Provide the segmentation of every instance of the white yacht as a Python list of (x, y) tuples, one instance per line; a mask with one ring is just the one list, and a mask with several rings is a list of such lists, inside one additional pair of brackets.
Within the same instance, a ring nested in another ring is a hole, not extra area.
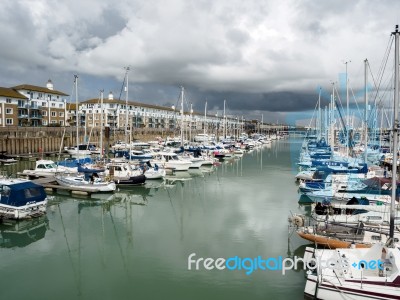
[(188, 160), (186, 161), (179, 159), (178, 155), (176, 153), (170, 152), (159, 152), (152, 158), (151, 163), (152, 165), (156, 164), (163, 167), (164, 168), (169, 169), (173, 169), (176, 171), (186, 171), (192, 166), (192, 162)]
[(78, 172), (77, 167), (73, 168), (61, 166), (58, 166), (54, 161), (50, 160), (38, 160), (35, 164), (35, 169), (31, 170), (27, 169), (23, 171), (21, 175), (23, 176), (40, 177), (51, 177), (53, 176), (57, 173), (65, 173), (74, 174)]

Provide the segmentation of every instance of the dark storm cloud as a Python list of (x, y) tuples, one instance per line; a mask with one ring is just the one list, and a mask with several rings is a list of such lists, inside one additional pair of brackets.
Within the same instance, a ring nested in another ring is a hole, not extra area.
[[(189, 109), (191, 103), (193, 105), (193, 109), (200, 112), (204, 110), (206, 100), (209, 111), (222, 111), (224, 106), (224, 99), (225, 101), (226, 111), (242, 111), (248, 114), (252, 111), (262, 111), (281, 112), (304, 111), (314, 109), (318, 98), (318, 94), (314, 92), (307, 93), (303, 92), (282, 92), (260, 93), (245, 93), (225, 92), (203, 91), (199, 90), (195, 87), (185, 86), (185, 110)], [(169, 106), (173, 105), (178, 106), (181, 89), (178, 85), (174, 86), (153, 84), (135, 84), (130, 87), (129, 94), (136, 100), (161, 105)], [(327, 104), (326, 100), (322, 98), (321, 105), (323, 106)]]
[[(226, 109), (229, 110), (237, 111), (241, 110), (246, 112), (258, 110), (262, 111), (281, 112), (302, 111), (314, 109), (319, 96), (314, 93), (296, 92), (285, 92), (255, 93), (229, 93), (203, 92), (189, 91), (190, 98), (193, 99), (196, 109), (202, 109), (207, 98), (207, 100), (209, 107), (215, 110), (223, 110), (224, 100), (226, 100)], [(326, 104), (324, 100), (322, 104)]]
[(74, 74), (79, 74), (83, 98), (95, 97), (100, 89), (118, 94), (124, 77), (123, 67), (130, 65), (131, 69), (130, 78), (132, 99), (157, 104), (175, 104), (181, 84), (186, 88), (188, 97), (198, 110), (202, 110), (206, 98), (211, 109), (222, 110), (224, 98), (230, 110), (256, 115), (260, 112), (272, 112), (272, 117), (279, 112), (307, 111), (314, 108), (317, 100), (316, 85), (326, 85), (337, 80), (339, 74), (344, 72), (343, 61), (351, 60), (349, 67), (351, 81), (354, 89), (359, 90), (362, 83), (362, 61), (367, 57), (376, 71), (382, 59), (388, 37), (398, 19), (400, 3), (387, 0), (376, 2), (361, 0), (352, 1), (276, 0), (257, 1), (223, 0), (170, 0), (167, 5), (162, 0), (122, 0), (118, 1), (76, 0), (1, 0), (0, 5), (0, 37), (2, 44), (0, 51), (0, 86), (9, 86), (22, 83), (43, 85), (50, 77), (58, 89), (70, 93)]

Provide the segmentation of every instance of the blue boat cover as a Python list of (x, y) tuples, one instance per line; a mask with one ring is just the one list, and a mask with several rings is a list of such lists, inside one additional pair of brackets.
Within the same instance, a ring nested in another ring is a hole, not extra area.
[(30, 203), (34, 203), (44, 201), (46, 197), (45, 191), (43, 187), (32, 182), (22, 182), (24, 183), (19, 183), (7, 185), (0, 185), (0, 203), (12, 206), (20, 207)]

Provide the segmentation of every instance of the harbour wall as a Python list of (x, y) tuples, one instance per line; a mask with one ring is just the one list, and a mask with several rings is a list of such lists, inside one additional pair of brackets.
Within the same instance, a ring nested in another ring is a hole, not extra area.
[[(0, 128), (0, 151), (9, 155), (24, 155), (46, 153), (52, 153), (61, 151), (66, 147), (76, 146), (76, 128), (72, 127), (17, 127), (13, 128)], [(180, 134), (170, 130), (147, 128), (135, 130), (131, 136), (127, 136), (124, 130), (110, 130), (109, 139), (103, 135), (103, 141), (104, 145), (108, 144), (110, 145), (119, 140), (125, 141), (125, 139), (148, 141), (156, 139), (158, 137), (164, 138), (178, 136)], [(85, 140), (85, 129), (80, 129), (78, 135), (80, 144), (85, 143), (92, 143), (98, 145), (100, 141), (100, 130), (96, 129), (86, 132), (87, 137)]]
[[(75, 146), (77, 133), (75, 127), (23, 127), (9, 126), (7, 127), (0, 127), (0, 151), (12, 156), (48, 153), (57, 153), (67, 147)], [(179, 130), (175, 130), (158, 128), (135, 128), (130, 136), (122, 129), (115, 130), (110, 129), (108, 137), (104, 129), (103, 131), (103, 145), (113, 145), (116, 141), (135, 140), (146, 141), (154, 140), (158, 137), (165, 139), (169, 137), (171, 138), (180, 136)], [(99, 128), (87, 129), (85, 135), (85, 128), (80, 128), (78, 134), (79, 140), (79, 144), (88, 143), (99, 145), (101, 133)], [(203, 130), (196, 130), (192, 129), (191, 134), (193, 136), (199, 133), (203, 133)], [(285, 132), (272, 129), (267, 132), (270, 134), (277, 132)], [(186, 137), (190, 134), (186, 131), (185, 135)], [(245, 130), (250, 133), (250, 130)]]

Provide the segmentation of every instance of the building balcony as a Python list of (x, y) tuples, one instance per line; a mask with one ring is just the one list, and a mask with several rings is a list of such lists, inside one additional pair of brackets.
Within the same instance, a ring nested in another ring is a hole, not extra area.
[(32, 119), (41, 119), (44, 117), (41, 115), (34, 114), (29, 117)]
[(30, 117), (26, 114), (19, 114), (18, 117), (20, 119), (26, 119)]
[(36, 105), (28, 105), (28, 108), (32, 110), (37, 110), (42, 109), (42, 106)]

